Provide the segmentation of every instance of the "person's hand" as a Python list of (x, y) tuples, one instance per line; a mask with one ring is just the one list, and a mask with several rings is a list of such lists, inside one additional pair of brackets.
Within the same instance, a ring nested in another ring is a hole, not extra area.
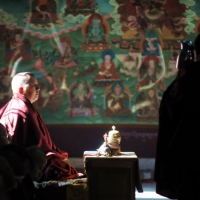
[(78, 177), (80, 177), (84, 176), (83, 173), (78, 173)]

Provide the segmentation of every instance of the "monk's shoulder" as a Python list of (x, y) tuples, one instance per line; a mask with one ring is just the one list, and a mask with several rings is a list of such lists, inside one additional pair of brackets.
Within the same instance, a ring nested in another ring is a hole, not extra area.
[(15, 109), (15, 112), (20, 113), (29, 114), (31, 109), (29, 105), (28, 106), (27, 102), (25, 102), (20, 99), (12, 99), (10, 102), (10, 110), (11, 108), (14, 112)]

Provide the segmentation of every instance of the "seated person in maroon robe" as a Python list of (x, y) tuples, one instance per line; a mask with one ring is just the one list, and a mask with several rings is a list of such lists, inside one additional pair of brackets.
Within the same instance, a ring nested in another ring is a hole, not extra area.
[(12, 80), (11, 84), (13, 93), (12, 99), (5, 105), (0, 109), (0, 118), (1, 122), (6, 128), (8, 133), (11, 138), (11, 142), (25, 147), (26, 148), (35, 145), (42, 149), (46, 153), (47, 159), (47, 164), (43, 172), (43, 175), (40, 181), (59, 180), (64, 180), (76, 178), (80, 175), (74, 167), (69, 163), (68, 158), (68, 153), (63, 151), (56, 147), (52, 140), (45, 124), (43, 120), (32, 104), (37, 100), (38, 100), (40, 88), (39, 88), (37, 79), (34, 75), (28, 72), (22, 72), (15, 75)]

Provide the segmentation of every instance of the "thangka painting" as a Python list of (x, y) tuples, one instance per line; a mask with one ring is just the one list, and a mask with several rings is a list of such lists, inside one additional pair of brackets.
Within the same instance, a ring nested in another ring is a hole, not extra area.
[(47, 124), (149, 124), (158, 125), (158, 112), (163, 93), (176, 76), (178, 70), (176, 66), (177, 60), (180, 50), (180, 40), (194, 41), (195, 36), (200, 32), (200, 2), (195, 0), (68, 0), (11, 0), (0, 2), (0, 107), (9, 101), (12, 95), (10, 84), (13, 76), (18, 72), (27, 71), (34, 73), (40, 85), (40, 98), (34, 104)]

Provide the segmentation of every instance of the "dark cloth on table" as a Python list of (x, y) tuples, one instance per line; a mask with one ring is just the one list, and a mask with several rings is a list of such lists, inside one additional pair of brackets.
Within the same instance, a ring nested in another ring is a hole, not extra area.
[(155, 163), (154, 179), (156, 183), (156, 192), (161, 195), (169, 198), (182, 200), (183, 199), (200, 199), (200, 170), (199, 157), (200, 147), (198, 138), (199, 136), (200, 112), (200, 97), (199, 93), (200, 79), (200, 62), (195, 62), (179, 70), (178, 74), (174, 81), (170, 84), (164, 93), (161, 102), (159, 110), (159, 122), (157, 144)]
[(59, 149), (52, 141), (50, 135), (46, 126), (40, 115), (36, 110), (29, 100), (23, 96), (19, 94), (13, 94), (12, 98), (5, 106), (0, 109), (0, 116), (1, 122), (6, 128), (11, 138), (11, 142), (25, 147), (26, 148), (35, 145), (42, 149), (46, 152), (47, 160), (48, 158), (48, 163), (44, 171), (43, 177), (42, 177), (41, 181), (56, 180), (63, 180), (70, 179), (78, 177), (78, 173), (76, 169), (68, 162), (68, 153)]

